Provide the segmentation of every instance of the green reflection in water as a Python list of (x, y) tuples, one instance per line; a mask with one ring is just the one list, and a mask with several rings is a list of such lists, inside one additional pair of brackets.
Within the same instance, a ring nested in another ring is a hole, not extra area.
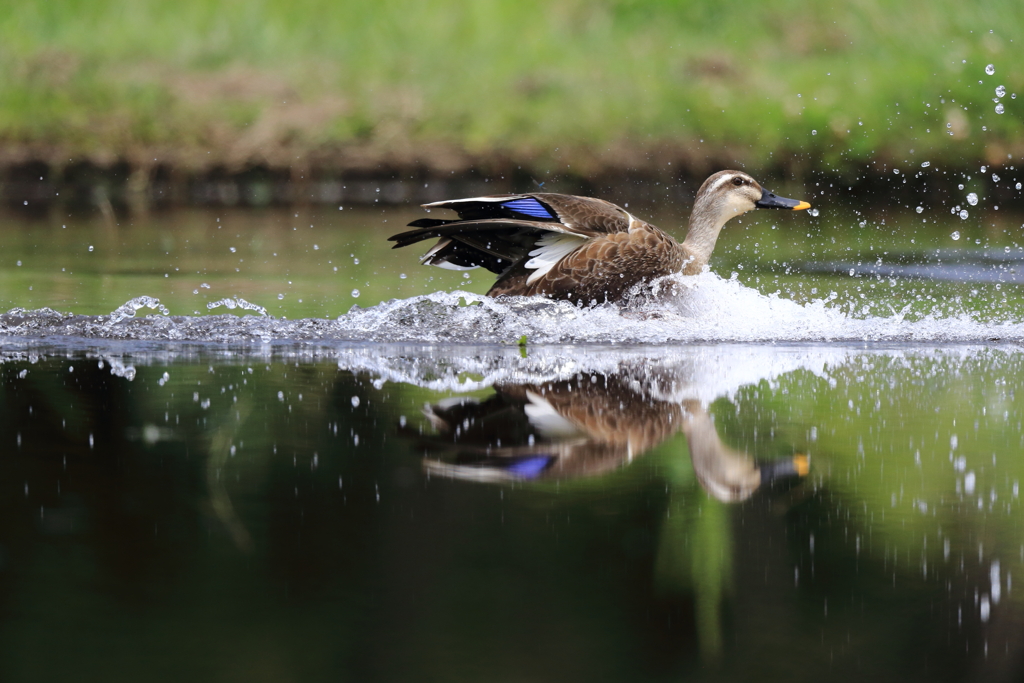
[[(515, 349), (463, 349), (460, 359), (413, 347), (275, 347), (256, 354), (186, 346), (69, 349), (7, 346), (0, 369), (0, 663), (4, 680), (94, 679), (437, 679), (780, 680), (799, 678), (910, 680), (1014, 679), (1019, 673), (1021, 607), (1020, 478), (1022, 357), (1018, 350), (969, 347), (705, 347), (626, 349), (532, 348), (526, 359)], [(407, 383), (379, 383), (376, 368), (410, 367)], [(810, 454), (811, 472), (803, 478), (795, 455)], [(756, 464), (760, 487), (739, 486)]]

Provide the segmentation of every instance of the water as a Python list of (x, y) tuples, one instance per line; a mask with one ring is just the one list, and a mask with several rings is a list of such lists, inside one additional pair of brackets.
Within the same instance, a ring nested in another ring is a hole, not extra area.
[[(13, 217), (0, 269), (8, 311), (0, 316), (0, 628), (2, 680), (290, 680), (794, 680), (1018, 680), (1024, 548), (1020, 540), (1024, 309), (1019, 290), (1024, 253), (1014, 241), (1019, 220), (974, 187), (980, 202), (968, 221), (919, 198), (898, 215), (824, 211), (799, 223), (761, 216), (725, 230), (709, 274), (663, 280), (624, 307), (481, 297), (491, 279), (417, 267), (415, 252), (388, 250), (384, 238), (416, 212), (394, 209), (328, 214), (192, 212), (155, 216), (114, 232), (89, 216), (62, 229), (66, 216)], [(658, 224), (679, 223), (670, 206)]]
[[(480, 296), (493, 282), (492, 274), (477, 271), (462, 274), (417, 265), (417, 250), (392, 251), (385, 238), (420, 212), (410, 209), (236, 211), (200, 210), (123, 219), (124, 225), (109, 226), (97, 214), (10, 215), (0, 281), (8, 313), (0, 317), (0, 335), (22, 336), (52, 335), (119, 339), (240, 342), (328, 340), (514, 343), (524, 335), (533, 343), (618, 342), (893, 340), (971, 341), (1021, 338), (1024, 303), (1019, 292), (1024, 250), (1015, 240), (1021, 219), (1006, 211), (987, 210), (968, 220), (909, 204), (896, 214), (846, 213), (827, 207), (822, 216), (762, 214), (732, 222), (722, 234), (709, 273), (693, 278), (669, 278), (639, 295), (627, 309), (603, 305), (584, 310), (561, 303), (529, 301), (495, 302)], [(686, 221), (671, 203), (652, 208), (634, 208), (669, 229)], [(990, 203), (984, 192), (968, 194), (980, 210)]]
[(5, 591), (3, 679), (248, 680), (256, 671), (279, 678), (403, 680), (425, 676), (454, 680), (509, 678), (633, 680), (783, 680), (814, 675), (836, 680), (957, 680), (1016, 671), (1024, 557), (1019, 535), (1023, 358), (1015, 346), (703, 345), (634, 348), (462, 346), (458, 355), (438, 346), (276, 344), (253, 350), (181, 343), (33, 342), (6, 344), (0, 369), (3, 523), (0, 527), (0, 577)]

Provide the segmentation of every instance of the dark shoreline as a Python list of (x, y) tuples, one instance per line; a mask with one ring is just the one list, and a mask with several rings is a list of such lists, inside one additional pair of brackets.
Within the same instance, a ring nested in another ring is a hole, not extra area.
[[(959, 185), (968, 181), (974, 189), (983, 184), (988, 199), (999, 204), (1022, 196), (1015, 186), (1024, 171), (1013, 166), (989, 167), (981, 174), (978, 165), (950, 168), (937, 164), (924, 170), (904, 163), (897, 174), (890, 163), (878, 162), (865, 165), (857, 175), (836, 172), (804, 162), (754, 169), (727, 162), (675, 163), (652, 159), (634, 166), (595, 166), (579, 170), (564, 166), (553, 173), (554, 164), (540, 163), (529, 166), (513, 163), (507, 158), (472, 159), (465, 156), (449, 168), (383, 160), (376, 163), (337, 163), (340, 159), (320, 159), (317, 164), (300, 161), (290, 168), (267, 165), (184, 167), (163, 163), (140, 164), (121, 159), (104, 164), (88, 161), (60, 165), (33, 159), (0, 164), (0, 206), (41, 208), (59, 205), (138, 209), (185, 206), (265, 207), (291, 205), (389, 205), (418, 204), (454, 197), (530, 191), (550, 191), (603, 197), (613, 201), (659, 202), (667, 200), (688, 202), (708, 174), (721, 168), (742, 167), (773, 189), (835, 196), (841, 193), (850, 198), (886, 196), (890, 202), (903, 201), (926, 194), (941, 193), (945, 198), (960, 192)], [(1001, 182), (992, 181), (991, 173), (998, 173)]]

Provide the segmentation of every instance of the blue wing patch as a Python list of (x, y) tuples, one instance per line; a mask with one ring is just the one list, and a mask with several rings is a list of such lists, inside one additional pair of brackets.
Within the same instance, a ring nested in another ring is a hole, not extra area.
[(545, 207), (537, 200), (533, 198), (521, 198), (502, 203), (501, 206), (521, 214), (536, 218), (547, 219), (553, 219), (557, 218)]
[(550, 464), (554, 460), (554, 456), (539, 455), (515, 460), (506, 467), (507, 471), (523, 478), (531, 479), (540, 475)]

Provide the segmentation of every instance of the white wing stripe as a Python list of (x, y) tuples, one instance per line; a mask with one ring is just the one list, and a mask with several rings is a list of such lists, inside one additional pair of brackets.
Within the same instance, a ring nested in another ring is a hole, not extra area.
[(531, 284), (549, 272), (557, 263), (577, 249), (586, 242), (586, 238), (571, 234), (556, 232), (551, 232), (546, 234), (537, 241), (537, 248), (529, 252), (529, 256), (534, 257), (525, 263), (525, 267), (534, 271), (527, 280), (527, 284)]
[(488, 196), (439, 201), (421, 205), (424, 207), (435, 207), (443, 205), (447, 205), (468, 202), (485, 202), (498, 203), (510, 201), (519, 198), (527, 198), (529, 195), (505, 195), (503, 196)]

